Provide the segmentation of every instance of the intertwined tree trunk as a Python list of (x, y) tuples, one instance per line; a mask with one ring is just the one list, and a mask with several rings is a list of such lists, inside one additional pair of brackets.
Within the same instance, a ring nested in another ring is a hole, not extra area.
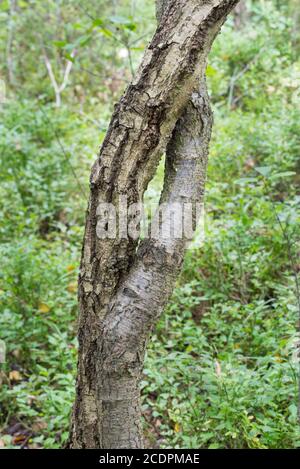
[(100, 203), (113, 203), (118, 210), (118, 198), (127, 196), (128, 204), (141, 202), (148, 183), (152, 178), (162, 154), (166, 152), (165, 178), (161, 201), (168, 205), (201, 202), (203, 198), (207, 159), (212, 122), (212, 117), (205, 81), (205, 72), (208, 53), (214, 40), (227, 16), (239, 0), (160, 0), (158, 4), (157, 13), (159, 24), (134, 79), (125, 92), (115, 110), (99, 156), (93, 167), (90, 182), (91, 191), (88, 209), (79, 280), (79, 353), (76, 395), (71, 425), (69, 448), (143, 448), (139, 387), (146, 345), (153, 327), (170, 296), (181, 267), (188, 238), (162, 239), (148, 238), (140, 242), (129, 237), (100, 239), (97, 235), (98, 207)]

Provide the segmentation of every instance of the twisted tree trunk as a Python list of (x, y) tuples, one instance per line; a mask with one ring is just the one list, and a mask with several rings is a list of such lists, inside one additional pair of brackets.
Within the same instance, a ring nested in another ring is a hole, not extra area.
[(148, 238), (140, 242), (125, 233), (123, 237), (104, 238), (99, 235), (99, 226), (102, 222), (99, 204), (113, 202), (120, 225), (123, 214), (117, 201), (126, 195), (128, 204), (141, 202), (148, 184), (154, 174), (162, 153), (166, 150), (165, 180), (160, 203), (167, 207), (182, 207), (184, 203), (194, 204), (203, 200), (207, 158), (212, 122), (212, 117), (205, 82), (206, 60), (213, 41), (230, 11), (239, 0), (159, 0), (157, 9), (159, 24), (136, 75), (117, 105), (99, 156), (92, 169), (90, 184), (91, 188), (79, 279), (79, 353), (76, 395), (71, 425), (69, 448), (143, 448), (139, 387), (146, 345), (152, 329), (171, 294), (182, 264), (188, 237)]

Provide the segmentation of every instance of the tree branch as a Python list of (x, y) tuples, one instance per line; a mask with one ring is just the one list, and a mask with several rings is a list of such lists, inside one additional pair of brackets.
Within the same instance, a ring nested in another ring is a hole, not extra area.
[[(52, 86), (55, 92), (56, 100), (56, 106), (59, 107), (61, 106), (61, 94), (67, 86), (70, 73), (72, 69), (73, 63), (72, 61), (68, 60), (65, 68), (62, 82), (59, 86), (55, 77), (51, 63), (46, 53), (45, 48), (43, 51), (43, 56), (48, 73)], [(72, 58), (75, 57), (76, 51), (72, 51), (71, 56)]]

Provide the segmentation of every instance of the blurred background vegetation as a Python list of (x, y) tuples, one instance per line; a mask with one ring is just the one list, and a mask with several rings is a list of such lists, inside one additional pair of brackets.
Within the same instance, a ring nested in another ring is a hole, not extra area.
[[(183, 271), (169, 306), (158, 324), (149, 347), (142, 386), (145, 435), (148, 447), (195, 448), (294, 448), (300, 445), (297, 417), (298, 364), (297, 359), (297, 332), (299, 325), (299, 290), (297, 283), (299, 270), (300, 151), (300, 8), (298, 0), (251, 0), (228, 19), (211, 52), (207, 73), (215, 117), (206, 194), (205, 243), (188, 251)], [(68, 434), (68, 419), (74, 395), (76, 360), (77, 277), (87, 200), (89, 171), (105, 133), (114, 105), (128, 83), (155, 28), (154, 0), (50, 0), (43, 2), (32, 0), (1, 0), (0, 5), (0, 80), (6, 84), (6, 100), (0, 104), (0, 337), (7, 346), (7, 362), (0, 367), (0, 447), (56, 448), (63, 446)], [(158, 198), (164, 168), (160, 167), (147, 198)]]

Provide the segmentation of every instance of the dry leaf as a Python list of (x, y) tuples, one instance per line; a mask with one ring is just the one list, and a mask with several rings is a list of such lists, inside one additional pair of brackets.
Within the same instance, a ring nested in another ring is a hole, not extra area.
[(275, 354), (275, 362), (280, 363), (283, 361), (281, 355), (279, 354)]
[(38, 307), (38, 311), (41, 313), (47, 313), (50, 311), (50, 307), (47, 304), (43, 303), (39, 303)]
[(47, 428), (47, 423), (44, 421), (40, 419), (41, 420), (36, 420), (32, 425), (32, 430), (36, 433), (40, 432), (42, 430)]
[(20, 444), (21, 443), (25, 441), (28, 437), (28, 435), (21, 434), (17, 434), (19, 435), (14, 436), (12, 441), (14, 445)]
[(31, 406), (33, 403), (37, 398), (36, 396), (32, 395), (28, 395), (27, 400), (28, 405)]
[(31, 443), (33, 444), (29, 444), (28, 447), (30, 449), (41, 449), (41, 446), (40, 445), (36, 443)]
[(178, 422), (176, 422), (174, 426), (174, 431), (177, 433), (179, 433), (181, 429), (181, 428)]
[(245, 168), (249, 170), (254, 168), (256, 164), (255, 160), (253, 158), (249, 157), (245, 162)]
[(77, 291), (77, 282), (72, 282), (68, 285), (67, 289), (69, 292), (73, 293)]
[(68, 265), (66, 268), (67, 271), (70, 272), (74, 271), (76, 267), (74, 266), (76, 265), (71, 264), (72, 265)]
[(3, 384), (1, 383), (8, 382), (8, 380), (7, 375), (4, 373), (5, 372), (0, 370), (0, 386)]
[(16, 349), (11, 352), (14, 357), (18, 359), (19, 359), (21, 354), (21, 350), (20, 349)]
[(221, 377), (222, 374), (221, 367), (220, 363), (217, 361), (215, 361), (215, 365), (216, 373), (217, 377)]
[(22, 378), (20, 372), (16, 370), (14, 370), (9, 372), (9, 380), (12, 381), (20, 381)]

